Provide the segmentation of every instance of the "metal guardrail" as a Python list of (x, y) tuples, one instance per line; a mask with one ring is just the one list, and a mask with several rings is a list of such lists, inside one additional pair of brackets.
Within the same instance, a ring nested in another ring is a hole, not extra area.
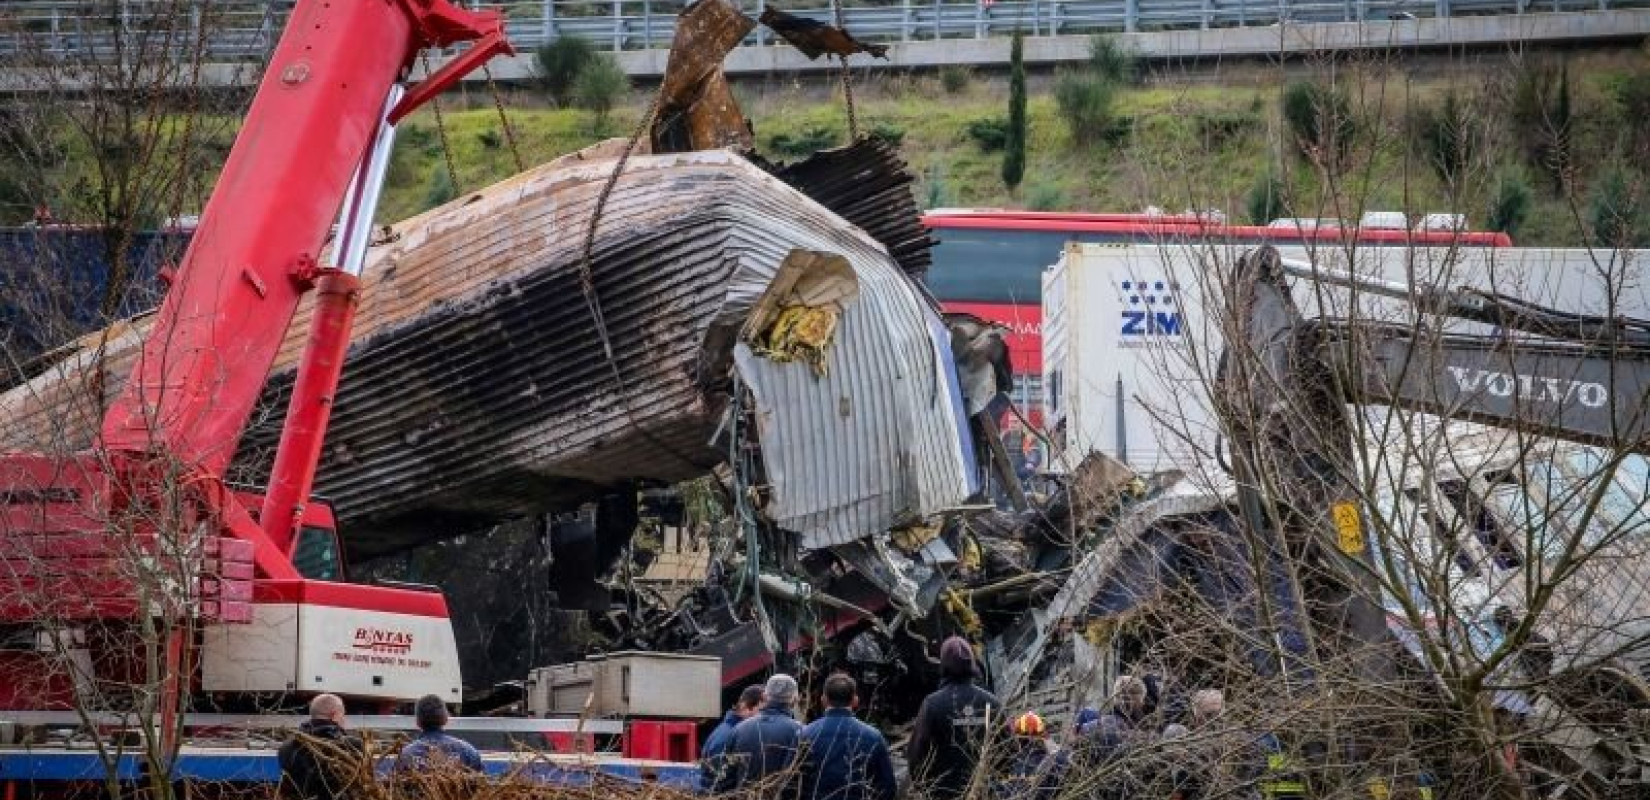
[[(932, 0), (845, 0), (844, 23), (858, 39), (874, 41), (925, 41), (1006, 36), (1018, 29), (1033, 36), (1186, 29), (1191, 30), (1302, 23), (1344, 22), (1650, 8), (1650, 0), (999, 0)], [(235, 3), (201, 0), (13, 0), (0, 5), (0, 58), (25, 56), (115, 58), (122, 53), (168, 53), (177, 58), (193, 57), (197, 41), (210, 61), (264, 60), (284, 24), (293, 0)], [(503, 10), (508, 16), (511, 39), (525, 52), (562, 36), (580, 36), (609, 52), (669, 47), (682, 0), (521, 0), (466, 4)], [(832, 8), (819, 0), (798, 0), (811, 6), (783, 5), (787, 12), (831, 22)], [(768, 44), (773, 35), (760, 27), (745, 40), (747, 45)], [(759, 13), (768, 0), (739, 0), (751, 13)]]

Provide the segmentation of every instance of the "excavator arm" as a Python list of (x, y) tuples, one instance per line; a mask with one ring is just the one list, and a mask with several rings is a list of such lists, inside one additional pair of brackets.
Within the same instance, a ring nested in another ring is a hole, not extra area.
[[(1388, 637), (1373, 572), (1353, 562), (1368, 558), (1353, 485), (1356, 439), (1347, 406), (1384, 405), (1642, 454), (1650, 448), (1650, 320), (1560, 312), (1502, 294), (1387, 282), (1282, 258), (1268, 246), (1242, 257), (1226, 287), (1223, 331), (1226, 341), (1214, 397), (1229, 441), (1241, 512), (1254, 529), (1268, 532), (1300, 564), (1302, 600), (1323, 638), (1345, 646), (1374, 648)], [(1420, 319), (1452, 318), (1496, 326), (1497, 336), (1447, 334), (1433, 324), (1399, 325), (1372, 321), (1304, 318), (1290, 291), (1291, 276), (1401, 300), (1421, 311)]]

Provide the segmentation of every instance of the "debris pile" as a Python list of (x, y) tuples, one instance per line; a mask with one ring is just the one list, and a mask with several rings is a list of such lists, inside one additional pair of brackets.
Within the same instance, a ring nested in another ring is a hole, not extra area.
[[(372, 251), (316, 488), (333, 502), (352, 559), (381, 557), (528, 518), (515, 535), (541, 536), (539, 556), (561, 609), (587, 611), (609, 647), (721, 655), (729, 687), (778, 662), (793, 670), (799, 658), (849, 669), (866, 688), (873, 717), (906, 720), (931, 677), (935, 641), (960, 627), (988, 652), (999, 685), (1029, 692), (1063, 636), (1147, 526), (1127, 521), (1168, 489), (1099, 458), (1062, 483), (1028, 488), (1014, 475), (998, 429), (1012, 375), (1002, 330), (969, 315), (943, 315), (919, 281), (930, 258), (905, 167), (894, 147), (872, 137), (788, 166), (750, 156), (750, 131), (721, 74), (721, 59), (755, 24), (725, 0), (700, 0), (684, 12), (655, 116), (643, 139), (606, 142), (522, 173), (395, 226)], [(56, 364), (0, 397), (0, 446), (53, 452), (85, 447), (106, 399), (120, 389), (149, 324), (141, 316), (65, 348)], [(261, 482), (277, 441), (311, 310), (300, 308), (235, 462), (242, 480)], [(669, 487), (697, 480), (715, 513), (694, 515)], [(666, 541), (678, 549), (668, 591), (646, 585), (654, 563), (667, 563)], [(845, 56), (853, 38), (817, 24), (802, 32)], [(479, 575), (418, 574), (415, 579), (475, 588)]]

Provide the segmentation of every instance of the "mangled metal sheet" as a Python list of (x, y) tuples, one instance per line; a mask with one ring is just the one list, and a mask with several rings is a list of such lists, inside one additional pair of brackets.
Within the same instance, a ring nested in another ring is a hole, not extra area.
[(930, 267), (933, 242), (923, 224), (912, 186), (915, 179), (896, 146), (879, 137), (871, 136), (841, 148), (821, 152), (806, 160), (773, 169), (776, 175), (853, 224), (864, 230), (884, 246), (908, 274), (920, 279)]
[[(765, 512), (781, 528), (799, 533), (807, 550), (844, 544), (910, 523), (959, 504), (975, 490), (972, 449), (947, 333), (937, 312), (891, 260), (848, 252), (841, 255), (792, 251), (776, 277), (765, 269), (735, 271), (732, 292), (760, 295), (744, 336), (734, 351), (738, 375), (753, 397), (764, 470), (773, 492)], [(772, 331), (803, 327), (804, 334), (786, 337), (815, 358), (773, 352)], [(829, 341), (807, 335), (808, 327)]]
[[(395, 226), (389, 243), (371, 251), (355, 332), (315, 488), (334, 502), (352, 556), (375, 556), (590, 498), (636, 479), (676, 481), (700, 476), (725, 455), (709, 442), (722, 413), (731, 348), (747, 316), (789, 253), (800, 249), (841, 255), (873, 296), (843, 326), (856, 345), (834, 347), (835, 377), (823, 385), (799, 364), (800, 374), (756, 378), (778, 391), (806, 393), (810, 408), (838, 419), (844, 396), (854, 425), (873, 425), (873, 413), (914, 415), (917, 409), (888, 403), (875, 359), (895, 357), (899, 379), (922, 385), (921, 400), (942, 409), (952, 401), (942, 371), (950, 358), (916, 335), (937, 319), (880, 244), (750, 162), (727, 151), (633, 156), (606, 203), (591, 261), (587, 295), (581, 269), (584, 238), (597, 195), (613, 170), (609, 147), (539, 167)], [(121, 386), (146, 324), (138, 322), (99, 352), (91, 339), (60, 365), (0, 398), (0, 446), (54, 452), (87, 445), (104, 400)], [(240, 478), (258, 481), (273, 453), (310, 311), (297, 314), (237, 458)], [(915, 471), (886, 471), (849, 489), (879, 497), (921, 496), (921, 508), (955, 494), (955, 470), (925, 466)], [(937, 452), (954, 462), (959, 439), (930, 423), (901, 450), (913, 457)], [(888, 315), (901, 331), (859, 346), (863, 312)], [(606, 326), (593, 325), (592, 298)], [(882, 482), (912, 480), (916, 491)]]

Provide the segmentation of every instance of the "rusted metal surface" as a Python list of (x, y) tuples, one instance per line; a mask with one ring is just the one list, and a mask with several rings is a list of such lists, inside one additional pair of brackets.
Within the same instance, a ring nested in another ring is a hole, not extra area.
[(911, 189), (913, 177), (897, 148), (884, 140), (873, 136), (841, 148), (821, 152), (806, 160), (774, 169), (775, 174), (881, 243), (909, 275), (920, 279), (932, 264), (930, 250), (934, 244), (921, 223), (921, 216)]
[(723, 58), (757, 25), (728, 0), (697, 0), (680, 14), (659, 96), (657, 112), (650, 132), (654, 152), (682, 152), (730, 147), (747, 150), (753, 145), (750, 127), (734, 98), (723, 71)]
[[(597, 235), (592, 270), (615, 358), (609, 363), (579, 291), (577, 263), (591, 207), (613, 164), (600, 150), (535, 169), (396, 226), (396, 240), (371, 252), (357, 325), (316, 489), (335, 503), (352, 557), (375, 556), (585, 499), (631, 479), (678, 481), (702, 475), (725, 455), (709, 444), (724, 403), (721, 385), (738, 331), (764, 286), (788, 253), (797, 248), (844, 254), (858, 268), (894, 271), (894, 263), (876, 242), (741, 157), (725, 151), (634, 157), (612, 191)], [(145, 325), (126, 325), (100, 354), (86, 348), (48, 373), (0, 398), (0, 445), (60, 452), (84, 446), (100, 409), (97, 401), (120, 386)], [(237, 458), (239, 478), (260, 480), (276, 440), (310, 311), (299, 311)]]
[(865, 53), (877, 58), (887, 59), (888, 46), (861, 42), (844, 29), (806, 17), (791, 14), (769, 6), (761, 12), (760, 21), (813, 61), (822, 55), (829, 54), (844, 58), (857, 53)]

